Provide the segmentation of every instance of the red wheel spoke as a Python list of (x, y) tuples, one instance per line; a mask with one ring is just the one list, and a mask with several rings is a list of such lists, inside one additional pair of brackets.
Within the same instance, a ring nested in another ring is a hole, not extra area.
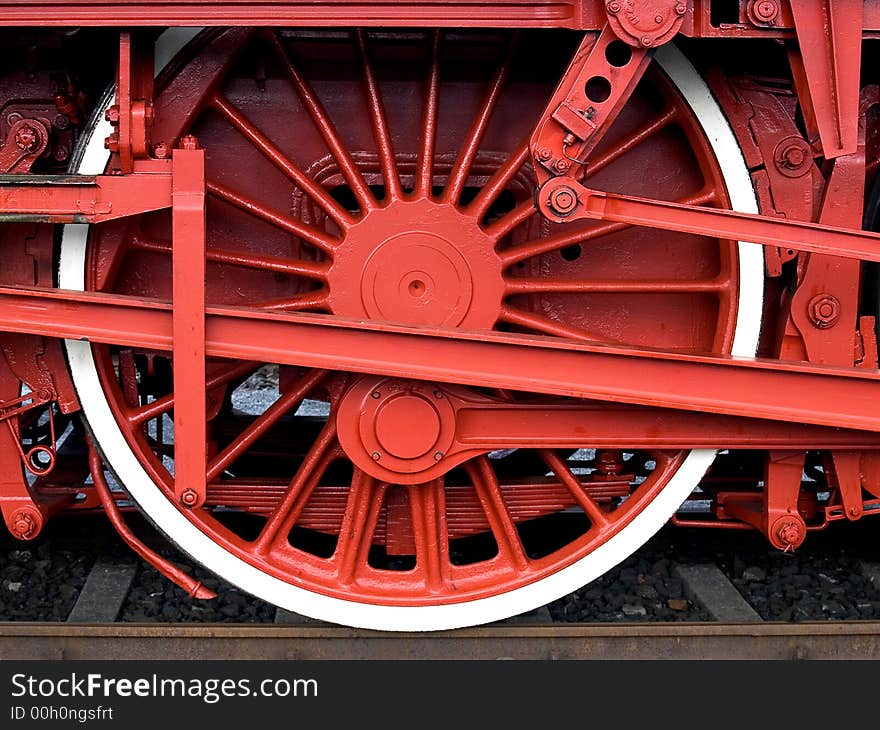
[(505, 503), (494, 471), (488, 458), (484, 456), (477, 458), (466, 464), (466, 469), (471, 479), (498, 546), (499, 554), (508, 560), (518, 570), (525, 570), (528, 566), (529, 562), (518, 533)]
[(283, 497), (270, 514), (265, 525), (253, 544), (253, 548), (256, 552), (265, 554), (269, 552), (279, 535), (286, 535), (298, 518), (324, 473), (332, 461), (341, 456), (341, 449), (337, 446), (332, 448), (336, 440), (335, 420), (331, 417), (324, 426), (294, 475)]
[[(587, 220), (553, 225), (533, 205), (537, 183), (526, 139), (560, 79), (553, 63), (522, 65), (518, 61), (562, 55), (556, 38), (528, 32), (526, 50), (509, 34), (427, 29), (411, 31), (252, 29), (246, 51), (212, 30), (181, 54), (159, 80), (154, 97), (156, 123), (181, 133), (156, 137), (170, 143), (191, 131), (210, 152), (207, 306), (236, 302), (257, 311), (328, 312), (346, 320), (401, 323), (416, 328), (511, 331), (581, 341), (695, 352), (749, 351), (761, 317), (740, 306), (742, 293), (763, 286), (761, 262), (741, 256), (736, 242), (708, 235), (684, 239), (685, 258), (670, 260), (675, 234), (649, 236), (638, 227)], [(660, 508), (686, 497), (711, 459), (711, 451), (607, 449), (588, 459), (549, 447), (553, 435), (494, 440), (494, 453), (443, 467), (458, 415), (440, 385), (353, 371), (341, 361), (335, 374), (282, 367), (267, 374), (279, 388), (246, 418), (228, 406), (264, 373), (243, 382), (262, 362), (207, 360), (206, 507), (154, 509), (153, 493), (172, 500), (175, 441), (168, 417), (175, 407), (167, 355), (132, 349), (122, 334), (110, 346), (67, 343), (71, 376), (108, 462), (163, 529), (210, 567), (277, 604), (320, 614), (334, 600), (340, 612), (326, 617), (396, 629), (474, 616), (519, 594), (555, 600), (572, 575), (597, 575), (619, 555), (618, 547), (655, 531), (667, 515)], [(653, 68), (583, 171), (601, 188), (687, 203), (725, 205), (746, 170), (735, 155), (719, 161), (716, 151), (730, 134), (722, 114), (686, 63), (669, 74)], [(129, 295), (171, 300), (169, 211), (158, 211), (123, 225), (91, 230), (85, 247), (79, 234), (61, 240), (60, 261), (65, 283)], [(521, 406), (523, 420), (540, 398), (487, 385), (455, 391), (466, 401), (495, 397)], [(329, 419), (318, 418), (309, 398), (331, 400)], [(544, 411), (570, 408), (571, 399), (540, 399)], [(107, 133), (95, 123), (83, 139), (99, 142)], [(675, 170), (672, 182), (644, 171)], [(76, 355), (88, 345), (95, 365)], [(581, 445), (589, 451), (591, 435), (586, 423)], [(256, 165), (272, 179), (245, 173)], [(185, 526), (167, 517), (184, 510)], [(185, 445), (177, 438), (179, 472)], [(106, 424), (103, 398), (114, 416)]]
[[(127, 416), (129, 422), (136, 426), (158, 417), (174, 408), (174, 393), (159, 398), (152, 402), (128, 411)], [(261, 365), (257, 363), (246, 361), (236, 362), (232, 367), (227, 366), (215, 374), (207, 376), (206, 386), (208, 391), (226, 384), (240, 378), (247, 377), (258, 369)]]
[(496, 245), (515, 229), (537, 213), (537, 209), (534, 204), (534, 200), (530, 199), (520, 203), (512, 210), (497, 220), (486, 227), (485, 231), (488, 235), (496, 240)]
[(592, 525), (600, 529), (611, 522), (612, 518), (586, 493), (584, 486), (578, 478), (565, 463), (554, 451), (544, 449), (540, 451), (540, 455), (550, 469), (569, 491), (584, 511)]
[(668, 126), (678, 118), (678, 111), (673, 108), (669, 108), (656, 118), (634, 131), (594, 158), (588, 160), (586, 168), (585, 178), (588, 178), (619, 159)]
[[(327, 279), (328, 264), (321, 262), (314, 262), (260, 254), (246, 253), (212, 247), (206, 250), (206, 259), (210, 262), (303, 277), (322, 281)], [(136, 234), (131, 240), (131, 249), (171, 255), (171, 240), (144, 237)]]
[(338, 245), (340, 241), (319, 230), (300, 221), (270, 210), (259, 204), (214, 181), (208, 181), (207, 188), (211, 194), (243, 211), (267, 222), (274, 226), (297, 236), (313, 246), (326, 253), (332, 253)]
[(253, 306), (264, 309), (270, 309), (276, 311), (295, 311), (318, 310), (327, 310), (329, 307), (329, 297), (327, 288), (323, 288), (318, 290), (307, 292), (293, 296), (259, 302)]
[(368, 51), (366, 35), (363, 30), (358, 29), (355, 35), (361, 59), (364, 85), (373, 132), (378, 151), (381, 169), (385, 187), (385, 202), (402, 199), (403, 193), (391, 141), (390, 133), (379, 87)]
[(417, 568), (423, 571), (428, 589), (434, 592), (447, 583), (447, 568), (449, 564), (448, 535), (445, 500), (445, 487), (442, 479), (437, 479), (425, 484), (408, 487), (408, 495), (412, 518), (413, 533), (416, 549)]
[(254, 442), (260, 438), (288, 412), (298, 406), (308, 393), (316, 387), (326, 375), (326, 371), (316, 370), (308, 373), (303, 377), (289, 390), (284, 393), (268, 408), (250, 423), (246, 429), (217, 456), (208, 463), (207, 478), (209, 482), (218, 478), (223, 471), (246, 451)]
[(562, 324), (539, 314), (519, 309), (506, 304), (501, 310), (499, 317), (499, 321), (533, 330), (539, 333), (551, 336), (584, 341), (610, 343), (611, 341), (606, 338), (591, 334), (584, 330)]
[(729, 290), (731, 285), (728, 280), (716, 279), (675, 281), (671, 280), (580, 280), (522, 278), (507, 278), (507, 295), (562, 292), (579, 293), (625, 293), (630, 294), (663, 293), (703, 293), (716, 294)]
[(354, 221), (353, 217), (333, 199), (326, 189), (316, 183), (304, 173), (245, 116), (243, 112), (218, 92), (211, 101), (212, 107), (216, 110), (250, 142), (257, 150), (280, 170), (293, 182), (322, 207), (341, 228), (345, 229)]
[(422, 137), (413, 196), (420, 196), (431, 197), (433, 188), (433, 164), (436, 142), (439, 101), (439, 84), (440, 80), (439, 57), (441, 38), (441, 30), (435, 30), (432, 35), (432, 48), (429, 75), (426, 85), (423, 119)]
[(375, 201), (364, 179), (320, 101), (309, 84), (292, 62), (277, 33), (275, 30), (269, 32), (269, 39), (289, 78), (301, 99), (306, 110), (328, 147), (350, 187), (362, 211), (366, 211), (375, 207)]
[(353, 583), (359, 570), (367, 564), (369, 552), (384, 498), (388, 485), (380, 482), (359, 469), (355, 469), (350, 488), (336, 548), (333, 558), (338, 570), (338, 579), (345, 584)]
[[(502, 261), (502, 265), (506, 268), (533, 257), (540, 256), (565, 247), (595, 239), (630, 228), (630, 224), (614, 223), (603, 223), (573, 230), (567, 230), (547, 238), (528, 242), (500, 252), (499, 255)], [(707, 189), (674, 202), (692, 205), (706, 205), (716, 200), (715, 190)]]
[(517, 43), (518, 36), (514, 35), (509, 44), (503, 62), (490, 85), (479, 112), (461, 148), (443, 194), (443, 198), (446, 202), (457, 203), (465, 186), (471, 166), (497, 103), (506, 79)]
[[(505, 163), (494, 173), (469, 206), (467, 210), (477, 218), (482, 219), (498, 196), (503, 192), (529, 157), (529, 147), (528, 142), (524, 142), (513, 152), (509, 156)], [(532, 203), (531, 199), (527, 202)]]

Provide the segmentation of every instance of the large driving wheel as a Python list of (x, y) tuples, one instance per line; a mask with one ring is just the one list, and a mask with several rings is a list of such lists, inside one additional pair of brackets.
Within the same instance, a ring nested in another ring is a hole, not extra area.
[[(527, 140), (578, 39), (555, 33), (234, 31), (203, 33), (185, 47), (170, 35), (161, 40), (160, 55), (168, 55), (156, 98), (157, 140), (194, 133), (208, 153), (208, 302), (433, 326), (517, 331), (563, 338), (753, 356), (757, 345), (763, 287), (762, 254), (750, 244), (595, 223), (553, 225), (537, 215)], [(450, 628), (501, 619), (547, 603), (603, 574), (657, 531), (702, 478), (715, 452), (594, 451), (587, 436), (579, 450), (505, 449), (478, 456), (423, 484), (372, 477), (340, 443), (337, 416), (346, 393), (363, 386), (362, 376), (236, 361), (208, 361), (208, 501), (189, 511), (174, 500), (173, 385), (169, 355), (68, 341), (70, 368), (89, 427), (107, 463), (143, 511), (178, 545), (205, 566), (254, 595), (308, 616), (355, 626), (394, 630)], [(664, 47), (587, 168), (591, 187), (630, 194), (756, 211), (749, 175), (725, 119), (696, 71), (674, 47)], [(171, 299), (170, 214), (163, 212), (98, 227), (66, 226), (60, 254), (60, 286)], [(97, 174), (108, 164), (100, 115), (85, 137), (76, 171)], [(405, 460), (425, 437), (391, 434)], [(425, 427), (418, 414), (431, 408), (412, 402), (413, 432)], [(535, 400), (525, 393), (483, 392), (499, 399)]]

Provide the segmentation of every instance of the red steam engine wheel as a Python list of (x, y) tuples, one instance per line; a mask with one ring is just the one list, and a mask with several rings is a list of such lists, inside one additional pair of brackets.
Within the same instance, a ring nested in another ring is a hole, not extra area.
[[(153, 138), (172, 142), (193, 133), (207, 152), (207, 302), (417, 325), (513, 331), (553, 337), (705, 352), (755, 355), (762, 305), (762, 253), (750, 244), (601, 223), (552, 224), (536, 213), (529, 137), (578, 40), (566, 33), (265, 31), (238, 29), (204, 32), (186, 45), (187, 32), (171, 31), (158, 41), (159, 74)], [(117, 478), (152, 521), (196, 560), (251, 593), (302, 614), (354, 626), (404, 630), (449, 628), (500, 619), (545, 604), (604, 573), (649, 538), (694, 488), (715, 457), (712, 451), (658, 452), (593, 450), (587, 429), (580, 449), (556, 450), (535, 443), (449, 460), (444, 452), (457, 427), (444, 389), (429, 382), (379, 379), (347, 372), (305, 370), (259, 362), (208, 360), (208, 501), (192, 510), (174, 500), (173, 385), (168, 354), (67, 341), (70, 369), (92, 434)], [(675, 47), (664, 47), (587, 166), (587, 180), (597, 189), (755, 212), (756, 203), (747, 171), (726, 121), (697, 72)], [(73, 224), (63, 231), (59, 280), (62, 287), (171, 299), (171, 223), (168, 211), (92, 228)], [(96, 118), (85, 137), (75, 170), (99, 174), (107, 164), (103, 117)], [(518, 392), (459, 390), (466, 397), (545, 403), (548, 410), (572, 403)]]

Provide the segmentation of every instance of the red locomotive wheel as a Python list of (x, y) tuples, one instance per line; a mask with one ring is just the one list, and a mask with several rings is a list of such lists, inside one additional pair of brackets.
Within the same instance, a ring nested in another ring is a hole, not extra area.
[[(762, 254), (749, 244), (594, 223), (553, 225), (536, 214), (527, 140), (578, 39), (558, 33), (233, 31), (203, 33), (181, 51), (180, 33), (161, 38), (158, 55), (174, 52), (159, 80), (154, 138), (169, 141), (194, 133), (208, 153), (208, 302), (436, 326), (519, 331), (559, 337), (721, 353), (755, 354), (763, 288)], [(662, 525), (701, 479), (715, 452), (595, 452), (586, 438), (579, 451), (517, 448), (473, 458), (426, 483), (377, 479), (344, 449), (336, 433), (354, 429), (339, 404), (363, 379), (345, 372), (320, 372), (261, 363), (212, 360), (208, 364), (208, 498), (204, 507), (189, 511), (173, 501), (174, 446), (172, 369), (166, 354), (68, 341), (69, 362), (87, 421), (109, 465), (141, 508), (180, 548), (234, 584), (288, 609), (329, 621), (379, 629), (440, 629), (500, 619), (542, 605), (595, 578), (637, 548)], [(588, 166), (591, 187), (754, 212), (756, 206), (747, 171), (724, 117), (695, 70), (675, 48), (664, 48)], [(60, 286), (171, 299), (170, 216), (164, 212), (93, 228), (66, 226), (61, 249)], [(441, 408), (401, 387), (391, 398), (376, 392), (374, 436), (399, 463), (432, 457), (430, 446), (447, 428)], [(96, 121), (81, 151), (78, 172), (100, 172), (107, 163), (104, 123)], [(493, 392), (495, 396), (526, 401), (530, 394)]]

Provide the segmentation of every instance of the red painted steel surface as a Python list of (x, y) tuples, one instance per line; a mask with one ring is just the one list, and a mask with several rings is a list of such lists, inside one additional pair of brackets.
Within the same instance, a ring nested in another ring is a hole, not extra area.
[[(473, 606), (476, 622), (485, 602), (548, 586), (641, 529), (630, 551), (655, 528), (638, 527), (673, 488), (709, 504), (700, 517), (675, 522), (761, 530), (775, 548), (792, 551), (829, 522), (875, 513), (880, 484), (877, 351), (880, 131), (874, 40), (880, 26), (880, 3), (838, 0), (483, 2), (23, 3), (0, 0), (0, 25), (81, 26), (94, 49), (44, 28), (38, 41), (59, 54), (33, 59), (9, 35), (12, 72), (0, 71), (0, 247), (8, 261), (0, 292), (0, 510), (12, 535), (32, 540), (57, 511), (102, 508), (136, 551), (198, 597), (207, 593), (132, 538), (104, 478), (102, 458), (182, 548), (193, 530), (247, 569), (325, 600), (399, 608)], [(177, 55), (154, 82), (156, 36), (137, 26), (216, 25)], [(699, 69), (658, 57), (678, 35)], [(744, 327), (761, 325), (756, 358), (734, 343)], [(98, 103), (97, 69), (115, 83), (116, 98)], [(76, 416), (82, 406), (96, 443), (85, 452)], [(756, 275), (754, 251), (738, 241), (763, 245), (764, 275)], [(56, 258), (63, 277), (85, 291), (57, 288)], [(741, 180), (721, 155), (743, 157)], [(759, 213), (733, 212), (753, 195)], [(62, 358), (60, 337), (80, 342)]]

